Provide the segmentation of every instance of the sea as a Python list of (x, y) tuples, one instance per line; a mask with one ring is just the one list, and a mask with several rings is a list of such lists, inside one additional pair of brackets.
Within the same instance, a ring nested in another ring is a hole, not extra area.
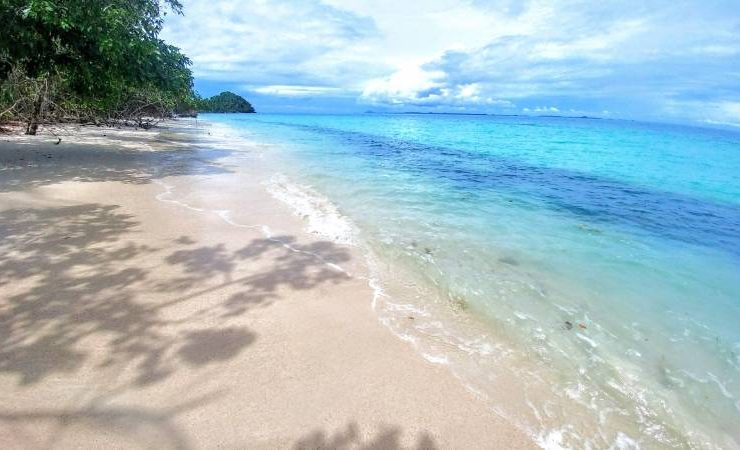
[(235, 139), (259, 144), (261, 158), (268, 161), (263, 187), (305, 219), (307, 231), (357, 249), (366, 257), (373, 298), (368, 298), (381, 322), (433, 364), (446, 366), (480, 401), (527, 433), (541, 448), (740, 448), (740, 131), (589, 118), (370, 113), (353, 115), (205, 114), (198, 119)]

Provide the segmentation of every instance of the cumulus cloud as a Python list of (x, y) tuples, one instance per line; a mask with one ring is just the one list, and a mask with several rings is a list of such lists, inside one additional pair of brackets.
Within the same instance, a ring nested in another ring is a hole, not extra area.
[(740, 18), (735, 0), (717, 0), (710, 2), (675, 2), (671, 0), (604, 2), (571, 0), (290, 0), (186, 0), (185, 16), (168, 19), (164, 36), (183, 48), (192, 59), (198, 79), (236, 83), (246, 90), (283, 99), (342, 97), (360, 105), (394, 108), (467, 108), (490, 112), (508, 112), (513, 108), (540, 113), (569, 113), (601, 115), (607, 109), (613, 117), (638, 117), (720, 121), (732, 115), (732, 106), (740, 100)]
[(666, 111), (676, 117), (685, 117), (697, 122), (735, 127), (740, 127), (740, 100), (736, 101), (710, 101), (694, 100), (692, 101), (679, 101), (669, 102), (666, 106)]
[(342, 90), (339, 88), (320, 86), (286, 85), (268, 85), (266, 86), (245, 86), (246, 90), (250, 90), (262, 94), (293, 97), (302, 96), (311, 96), (331, 94)]
[[(553, 106), (546, 107), (548, 106), (537, 106), (539, 107), (529, 108), (526, 107), (521, 110), (526, 113), (549, 113), (551, 114), (560, 113), (560, 108)], [(574, 114), (578, 112), (576, 110), (572, 109), (567, 112)]]
[(180, 46), (193, 61), (195, 76), (204, 79), (253, 85), (300, 85), (333, 87), (339, 84), (346, 85), (376, 70), (368, 59), (357, 60), (352, 53), (353, 49), (361, 47), (364, 41), (372, 38), (378, 32), (372, 19), (325, 4), (318, 0), (190, 0), (183, 2), (186, 14), (182, 16), (172, 16), (167, 19), (163, 33), (164, 38)]
[(387, 77), (368, 81), (361, 95), (364, 101), (370, 104), (379, 104), (429, 106), (447, 105), (451, 106), (494, 105), (504, 107), (514, 107), (510, 101), (493, 98), (485, 95), (478, 83), (470, 83), (451, 86), (444, 81), (447, 73), (437, 70), (426, 70), (420, 67), (410, 66), (394, 73)]
[[(664, 2), (661, 8), (649, 8), (640, 3), (608, 7), (598, 3), (531, 1), (514, 21), (520, 22), (517, 33), (497, 37), (479, 48), (449, 50), (419, 66), (419, 79), (424, 79), (423, 73), (434, 74), (435, 86), (451, 104), (467, 101), (461, 94), (466, 86), (476, 86), (475, 103), (481, 99), (495, 99), (534, 104), (527, 109), (537, 112), (559, 113), (536, 104), (543, 99), (580, 100), (579, 108), (595, 112), (614, 107), (625, 115), (657, 116), (675, 111), (665, 107), (669, 102), (699, 96), (730, 96), (737, 99), (740, 67), (737, 59), (727, 59), (740, 49), (740, 14), (730, 13), (729, 5), (701, 6), (697, 4), (670, 5)], [(372, 103), (385, 98), (389, 103), (408, 102), (415, 103), (430, 88), (422, 83), (416, 90), (393, 90), (395, 77), (391, 75), (370, 82), (362, 95)], [(404, 68), (407, 73), (414, 69)]]

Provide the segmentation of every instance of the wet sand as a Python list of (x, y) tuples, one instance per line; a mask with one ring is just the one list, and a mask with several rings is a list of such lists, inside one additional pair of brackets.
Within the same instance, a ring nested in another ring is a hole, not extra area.
[[(211, 149), (191, 131), (177, 131), (178, 123), (168, 129), (131, 131), (91, 128), (64, 131), (60, 145), (54, 137), (0, 136), (0, 448), (533, 448), (528, 436), (489, 410), (443, 366), (431, 364), (380, 324), (371, 307), (373, 291), (361, 276), (362, 258), (354, 249), (304, 232), (302, 221), (266, 193), (258, 183), (233, 186), (234, 168), (218, 160), (227, 149)], [(202, 208), (210, 196), (230, 196), (241, 214), (236, 218)]]

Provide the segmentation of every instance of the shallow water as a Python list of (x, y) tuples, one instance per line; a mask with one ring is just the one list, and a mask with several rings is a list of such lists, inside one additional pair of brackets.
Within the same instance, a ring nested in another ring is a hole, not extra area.
[[(528, 430), (543, 447), (602, 448), (659, 447), (736, 448), (740, 446), (740, 133), (618, 121), (578, 119), (431, 115), (258, 115), (203, 115), (207, 121), (230, 126), (231, 132), (245, 140), (276, 144), (264, 150), (276, 171), (267, 184), (273, 194), (297, 207), (313, 232), (323, 233), (343, 243), (365, 245), (382, 294), (375, 301), (381, 319), (434, 363), (446, 364), (497, 412)], [(521, 392), (502, 392), (501, 386), (514, 383)]]

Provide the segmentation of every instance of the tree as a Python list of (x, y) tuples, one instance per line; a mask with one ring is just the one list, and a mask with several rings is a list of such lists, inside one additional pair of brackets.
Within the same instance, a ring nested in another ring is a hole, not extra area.
[(116, 120), (123, 116), (154, 110), (161, 112), (173, 108), (176, 103), (192, 96), (192, 75), (189, 69), (191, 61), (176, 48), (158, 38), (167, 9), (180, 14), (183, 6), (176, 0), (52, 0), (0, 0), (0, 21), (3, 25), (3, 31), (0, 35), (0, 79), (7, 81), (12, 73), (22, 73), (27, 79), (44, 86), (55, 85), (52, 91), (60, 95), (53, 99), (47, 95), (38, 95), (27, 105), (28, 134), (34, 134), (43, 111), (56, 112), (73, 111), (83, 120)]

